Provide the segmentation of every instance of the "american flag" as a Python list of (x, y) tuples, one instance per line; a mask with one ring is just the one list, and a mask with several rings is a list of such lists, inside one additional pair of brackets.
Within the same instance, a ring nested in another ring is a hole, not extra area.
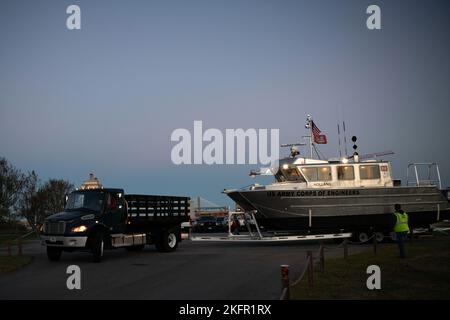
[(312, 127), (312, 132), (314, 140), (315, 143), (320, 144), (326, 144), (327, 142), (327, 140), (326, 135), (322, 135), (321, 132), (321, 130), (317, 127), (313, 121), (311, 121)]

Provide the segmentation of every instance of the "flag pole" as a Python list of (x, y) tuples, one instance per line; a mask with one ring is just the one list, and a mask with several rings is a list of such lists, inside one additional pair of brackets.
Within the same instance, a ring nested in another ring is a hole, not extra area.
[(309, 124), (310, 130), (310, 158), (313, 159), (313, 130), (312, 125), (313, 121), (311, 116), (309, 120), (310, 126)]

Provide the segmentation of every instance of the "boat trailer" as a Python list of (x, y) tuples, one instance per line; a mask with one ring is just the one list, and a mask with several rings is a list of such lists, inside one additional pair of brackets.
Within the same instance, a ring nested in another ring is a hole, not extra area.
[[(273, 234), (268, 235), (262, 233), (260, 228), (254, 215), (256, 211), (247, 212), (237, 211), (229, 211), (228, 216), (228, 235), (224, 236), (191, 236), (188, 238), (192, 241), (203, 242), (234, 242), (257, 243), (287, 242), (300, 241), (326, 240), (333, 239), (346, 239), (351, 237), (353, 233), (340, 233), (318, 234), (314, 234), (298, 235), (286, 233), (286, 234)], [(238, 235), (240, 234), (233, 234), (231, 230), (231, 221), (234, 216), (243, 216), (247, 228), (248, 234)], [(256, 232), (252, 231), (251, 224), (255, 225)], [(247, 217), (247, 213), (251, 218), (250, 222)]]

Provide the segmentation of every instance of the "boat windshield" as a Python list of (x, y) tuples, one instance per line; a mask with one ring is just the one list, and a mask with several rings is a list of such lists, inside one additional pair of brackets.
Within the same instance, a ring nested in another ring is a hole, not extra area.
[(281, 168), (275, 176), (278, 181), (281, 182), (289, 181), (296, 182), (306, 182), (302, 175), (295, 166), (287, 166), (289, 167), (285, 167)]
[(90, 191), (88, 192), (73, 192), (69, 195), (65, 209), (70, 210), (85, 209), (99, 212), (102, 208), (104, 201), (104, 193), (100, 191), (96, 192), (97, 191)]

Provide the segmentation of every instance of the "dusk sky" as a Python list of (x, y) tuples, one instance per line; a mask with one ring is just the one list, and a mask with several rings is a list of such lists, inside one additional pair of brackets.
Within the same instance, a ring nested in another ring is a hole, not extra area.
[[(259, 165), (174, 165), (171, 161), (171, 132), (179, 127), (193, 131), (193, 120), (201, 120), (206, 128), (279, 128), (281, 143), (297, 142), (307, 132), (304, 127), (306, 115), (311, 113), (318, 127), (328, 136), (328, 144), (319, 148), (328, 158), (338, 155), (337, 123), (346, 120), (348, 141), (356, 134), (360, 154), (391, 150), (396, 154), (384, 158), (393, 162), (394, 176), (405, 181), (408, 162), (438, 162), (444, 186), (450, 186), (450, 1), (335, 1), (265, 0), (57, 1), (1, 0), (0, 5), (0, 155), (24, 171), (35, 170), (43, 180), (50, 177), (67, 179), (78, 186), (93, 171), (106, 186), (122, 187), (129, 193), (201, 196), (218, 204), (232, 204), (221, 192), (224, 188), (237, 188), (256, 182), (248, 176), (248, 171)], [(81, 30), (68, 30), (66, 8), (73, 3), (81, 7)], [(366, 9), (372, 3), (381, 7), (381, 30), (368, 30)]]

